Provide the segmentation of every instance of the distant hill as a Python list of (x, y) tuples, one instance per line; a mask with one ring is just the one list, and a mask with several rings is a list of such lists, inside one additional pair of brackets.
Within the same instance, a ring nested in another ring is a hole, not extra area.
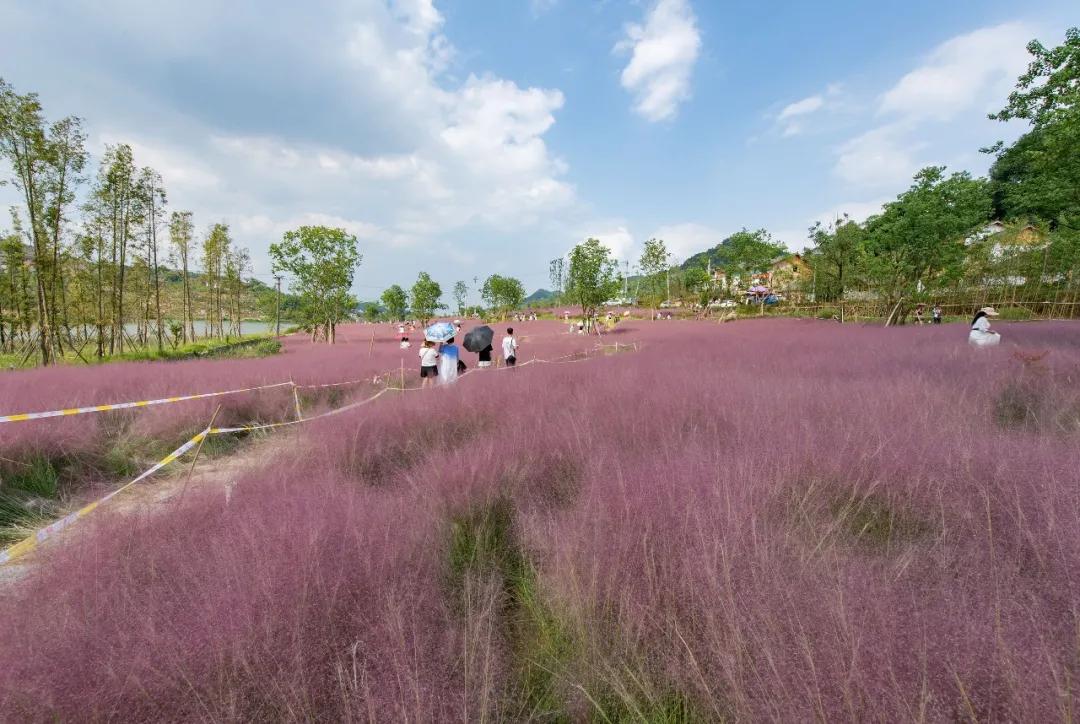
[(555, 296), (553, 292), (545, 289), (538, 289), (525, 299), (526, 304), (543, 301), (553, 298)]
[(711, 262), (712, 267), (726, 267), (730, 261), (730, 237), (710, 249), (693, 255), (680, 265), (680, 269), (703, 268), (707, 268)]

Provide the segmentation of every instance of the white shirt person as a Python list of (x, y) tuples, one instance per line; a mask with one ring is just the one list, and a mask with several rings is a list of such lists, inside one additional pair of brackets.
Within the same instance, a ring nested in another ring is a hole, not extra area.
[(506, 366), (511, 367), (515, 366), (518, 347), (518, 343), (513, 332), (513, 328), (508, 328), (507, 333), (501, 341), (502, 353)]
[(991, 329), (989, 318), (998, 316), (998, 313), (991, 307), (984, 307), (977, 313), (972, 321), (971, 327), (969, 333), (969, 342), (972, 346), (981, 347), (997, 346), (1000, 342), (1000, 335)]

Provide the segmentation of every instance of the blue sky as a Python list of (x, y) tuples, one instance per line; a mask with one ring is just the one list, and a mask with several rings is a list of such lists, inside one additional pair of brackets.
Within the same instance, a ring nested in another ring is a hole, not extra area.
[[(663, 237), (678, 258), (707, 248), (742, 227), (765, 227), (793, 250), (803, 247), (807, 226), (845, 212), (862, 219), (905, 188), (915, 169), (933, 163), (983, 174), (988, 161), (976, 149), (1024, 130), (987, 120), (1026, 63), (1025, 43), (1033, 37), (1058, 45), (1067, 26), (1080, 23), (1074, 2), (856, 2), (749, 2), (573, 0), (331, 0), (303, 3), (197, 0), (178, 2), (8, 0), (0, 27), (1, 75), (21, 90), (39, 92), (50, 116), (83, 115), (96, 156), (109, 143), (130, 142), (139, 161), (162, 172), (172, 208), (193, 210), (200, 229), (225, 220), (239, 245), (250, 247), (258, 275), (270, 274), (266, 249), (284, 230), (309, 222), (344, 226), (359, 237), (364, 260), (355, 285), (360, 298), (371, 298), (392, 282), (407, 285), (424, 269), (445, 285), (498, 273), (519, 276), (530, 290), (547, 284), (547, 263), (587, 236), (597, 236), (631, 264), (645, 239)], [(13, 200), (11, 188), (0, 189), (0, 202)]]

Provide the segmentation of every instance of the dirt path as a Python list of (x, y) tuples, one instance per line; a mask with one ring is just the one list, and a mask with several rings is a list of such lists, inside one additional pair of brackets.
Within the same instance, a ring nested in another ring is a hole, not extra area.
[[(241, 447), (231, 453), (215, 458), (200, 457), (191, 474), (191, 454), (184, 460), (178, 460), (167, 472), (143, 481), (113, 498), (89, 516), (108, 514), (157, 514), (166, 510), (168, 506), (180, 503), (186, 493), (196, 490), (219, 489), (228, 495), (234, 485), (245, 472), (270, 464), (275, 456), (289, 447), (281, 444), (283, 437), (295, 435), (297, 431), (287, 430), (243, 443)], [(21, 579), (33, 570), (43, 552), (59, 545), (70, 545), (85, 531), (91, 520), (81, 520), (42, 543), (32, 552), (0, 567), (0, 588)]]

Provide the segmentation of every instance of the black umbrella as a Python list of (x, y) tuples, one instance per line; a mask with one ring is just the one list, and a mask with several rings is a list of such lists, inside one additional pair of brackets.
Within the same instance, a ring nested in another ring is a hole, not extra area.
[(471, 352), (478, 353), (490, 346), (491, 346), (494, 335), (494, 331), (488, 326), (484, 325), (475, 328), (466, 333), (463, 341), (463, 345), (465, 349)]

